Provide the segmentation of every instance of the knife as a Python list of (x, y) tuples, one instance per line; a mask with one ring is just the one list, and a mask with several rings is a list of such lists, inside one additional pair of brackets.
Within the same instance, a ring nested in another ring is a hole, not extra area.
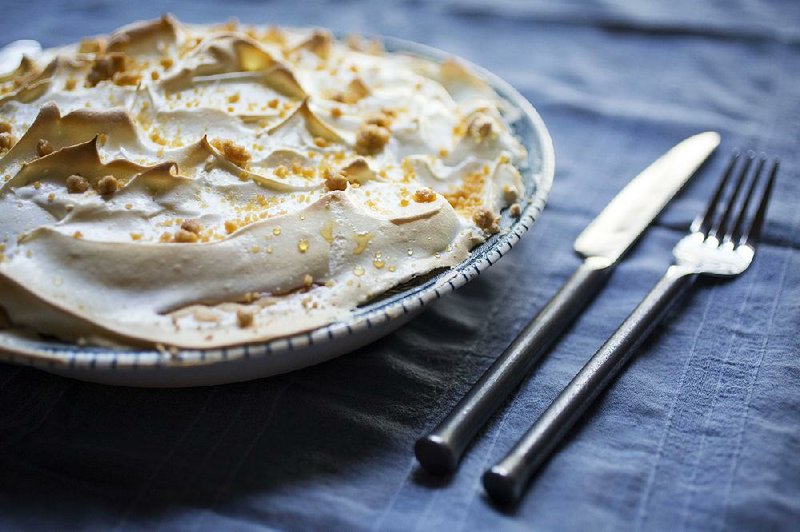
[(555, 295), (481, 377), (469, 392), (437, 426), (431, 433), (417, 440), (414, 450), (420, 465), (432, 475), (446, 475), (454, 472), (468, 444), (493, 413), (520, 383), (554, 342), (605, 283), (616, 265), (665, 206), (697, 170), (720, 143), (720, 135), (715, 132), (704, 132), (685, 139), (654, 162), (627, 184), (577, 238), (574, 244), (575, 251), (586, 259)]

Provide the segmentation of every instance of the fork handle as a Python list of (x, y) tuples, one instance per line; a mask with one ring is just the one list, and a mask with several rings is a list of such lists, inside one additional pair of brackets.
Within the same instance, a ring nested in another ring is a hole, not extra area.
[(533, 474), (545, 461), (597, 397), (621, 370), (637, 348), (668, 312), (671, 306), (693, 283), (697, 276), (695, 272), (673, 265), (617, 330), (586, 364), (516, 445), (502, 460), (484, 473), (483, 483), (489, 497), (502, 504), (513, 504), (518, 501)]

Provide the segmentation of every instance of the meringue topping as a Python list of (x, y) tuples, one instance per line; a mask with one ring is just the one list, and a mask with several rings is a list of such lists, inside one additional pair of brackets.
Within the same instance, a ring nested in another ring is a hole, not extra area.
[(346, 318), (358, 305), (415, 276), (464, 261), (470, 249), (498, 230), (498, 212), (525, 195), (517, 167), (528, 156), (503, 119), (503, 103), (483, 80), (455, 59), (441, 63), (383, 50), (374, 43), (339, 42), (328, 31), (238, 25), (188, 25), (168, 15), (24, 58), (17, 70), (0, 77), (0, 308), (12, 324), (69, 340), (103, 344), (168, 345), (197, 348), (232, 345), (290, 335)]

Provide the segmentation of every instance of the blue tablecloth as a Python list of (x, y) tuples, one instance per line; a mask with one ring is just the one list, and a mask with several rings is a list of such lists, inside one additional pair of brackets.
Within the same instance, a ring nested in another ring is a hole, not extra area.
[[(796, 529), (800, 524), (800, 207), (800, 81), (800, 2), (744, 0), (646, 2), (594, 1), (333, 1), (256, 3), (244, 0), (114, 4), (98, 0), (32, 1), (4, 5), (0, 19), (0, 41), (31, 37), (51, 46), (169, 10), (188, 21), (214, 21), (236, 16), (244, 21), (330, 26), (336, 29), (390, 34), (434, 45), (484, 65), (512, 83), (538, 108), (550, 128), (557, 151), (557, 175), (550, 203), (534, 229), (513, 252), (475, 282), (438, 303), (402, 330), (360, 351), (319, 366), (269, 379), (220, 387), (174, 390), (125, 389), (82, 383), (15, 366), (0, 365), (0, 529), (153, 529), (510, 530), (643, 530)], [(479, 481), (482, 471), (504, 453), (639, 301), (669, 263), (671, 247), (708, 195), (726, 156), (719, 155), (668, 209), (615, 274), (604, 292), (480, 437), (454, 478), (439, 482), (423, 473), (412, 458), (412, 443), (455, 403), (578, 264), (570, 244), (579, 231), (632, 176), (681, 138), (708, 128), (723, 134), (722, 153), (738, 146), (767, 151), (784, 159), (762, 250), (751, 270), (734, 282), (703, 282), (646, 344), (628, 369), (536, 481), (515, 511), (498, 511), (487, 502)]]

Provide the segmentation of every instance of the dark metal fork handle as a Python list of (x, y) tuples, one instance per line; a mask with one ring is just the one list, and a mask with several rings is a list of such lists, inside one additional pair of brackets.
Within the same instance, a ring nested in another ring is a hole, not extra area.
[(559, 443), (601, 392), (611, 381), (631, 357), (635, 350), (666, 314), (673, 303), (693, 284), (697, 274), (679, 266), (671, 266), (662, 278), (613, 335), (596, 353), (528, 431), (508, 455), (484, 474), (483, 479), (484, 487), (491, 498), (503, 504), (512, 504), (517, 502), (531, 477), (555, 449)]

